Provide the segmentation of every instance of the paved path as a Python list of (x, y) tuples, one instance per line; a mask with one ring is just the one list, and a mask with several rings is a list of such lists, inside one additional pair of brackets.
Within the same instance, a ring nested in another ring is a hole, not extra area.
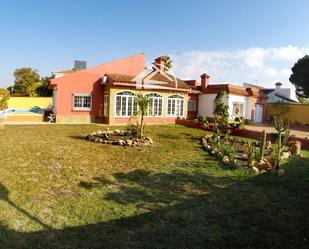
[[(260, 131), (266, 130), (267, 134), (268, 133), (276, 132), (275, 128), (270, 125), (264, 124), (262, 125), (245, 125), (245, 128), (249, 130)], [(290, 134), (290, 135), (294, 135), (301, 138), (308, 138), (309, 140), (309, 131), (303, 131), (295, 130), (291, 129)]]

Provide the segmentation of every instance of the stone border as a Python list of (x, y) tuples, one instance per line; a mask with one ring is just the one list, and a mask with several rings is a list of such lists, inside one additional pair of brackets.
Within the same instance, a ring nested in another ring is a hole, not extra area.
[[(145, 136), (140, 138), (133, 136), (127, 132), (122, 130), (118, 130), (110, 131), (109, 130), (105, 131), (98, 130), (98, 131), (92, 133), (88, 135), (87, 135), (85, 139), (90, 141), (92, 142), (96, 142), (104, 144), (109, 144), (123, 146), (136, 147), (149, 146), (153, 145), (153, 141), (152, 138), (148, 137)], [(125, 138), (123, 139), (119, 139), (115, 140), (109, 139), (110, 134), (111, 135), (118, 136), (122, 136)]]

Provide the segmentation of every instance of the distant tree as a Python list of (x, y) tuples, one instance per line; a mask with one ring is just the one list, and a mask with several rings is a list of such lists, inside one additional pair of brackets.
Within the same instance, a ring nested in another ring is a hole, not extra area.
[(0, 110), (3, 110), (7, 108), (7, 103), (10, 97), (10, 92), (6, 89), (4, 88), (0, 88)]
[(309, 98), (301, 97), (297, 97), (298, 101), (302, 104), (309, 104)]
[(32, 68), (28, 67), (29, 68), (24, 68), (16, 69), (14, 73), (15, 79), (15, 83), (13, 87), (13, 93), (23, 94), (31, 96), (36, 96), (36, 90), (39, 85), (40, 85), (40, 76), (37, 70), (33, 70)]
[(164, 60), (165, 71), (169, 71), (172, 67), (173, 62), (169, 56), (168, 55), (164, 55), (166, 56), (163, 56)]
[(3, 123), (5, 116), (3, 110), (7, 108), (9, 97), (10, 99), (10, 93), (7, 89), (3, 88), (0, 88), (0, 128), (4, 128), (4, 124)]
[(40, 81), (39, 85), (36, 89), (36, 94), (39, 96), (52, 96), (53, 90), (49, 88), (51, 82), (51, 79), (55, 78), (54, 77), (54, 76), (45, 76), (47, 77), (42, 77)]
[(292, 84), (295, 85), (296, 89), (296, 93), (298, 97), (303, 97), (308, 98), (309, 96), (309, 55), (307, 55), (302, 58), (299, 59), (292, 68), (292, 74), (289, 79)]

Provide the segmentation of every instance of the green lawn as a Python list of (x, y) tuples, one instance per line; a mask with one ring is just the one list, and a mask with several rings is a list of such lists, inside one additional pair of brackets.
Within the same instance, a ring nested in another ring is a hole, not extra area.
[(103, 127), (92, 125), (38, 125), (36, 126), (7, 126), (0, 131), (0, 248), (246, 248), (309, 248), (309, 152), (303, 152), (306, 157), (292, 159), (284, 165), (287, 175), (283, 177), (271, 175), (252, 175), (240, 170), (231, 170), (223, 166), (201, 148), (200, 140), (205, 131), (178, 126), (146, 126), (146, 133), (154, 139), (155, 143), (153, 147), (131, 148), (93, 143), (82, 139), (86, 134)]

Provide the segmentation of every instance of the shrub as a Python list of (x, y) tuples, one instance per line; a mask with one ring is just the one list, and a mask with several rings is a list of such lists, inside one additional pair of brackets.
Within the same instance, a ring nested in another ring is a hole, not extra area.
[(139, 132), (139, 126), (137, 125), (132, 124), (128, 124), (125, 129), (125, 133), (128, 137), (129, 136), (137, 137)]

